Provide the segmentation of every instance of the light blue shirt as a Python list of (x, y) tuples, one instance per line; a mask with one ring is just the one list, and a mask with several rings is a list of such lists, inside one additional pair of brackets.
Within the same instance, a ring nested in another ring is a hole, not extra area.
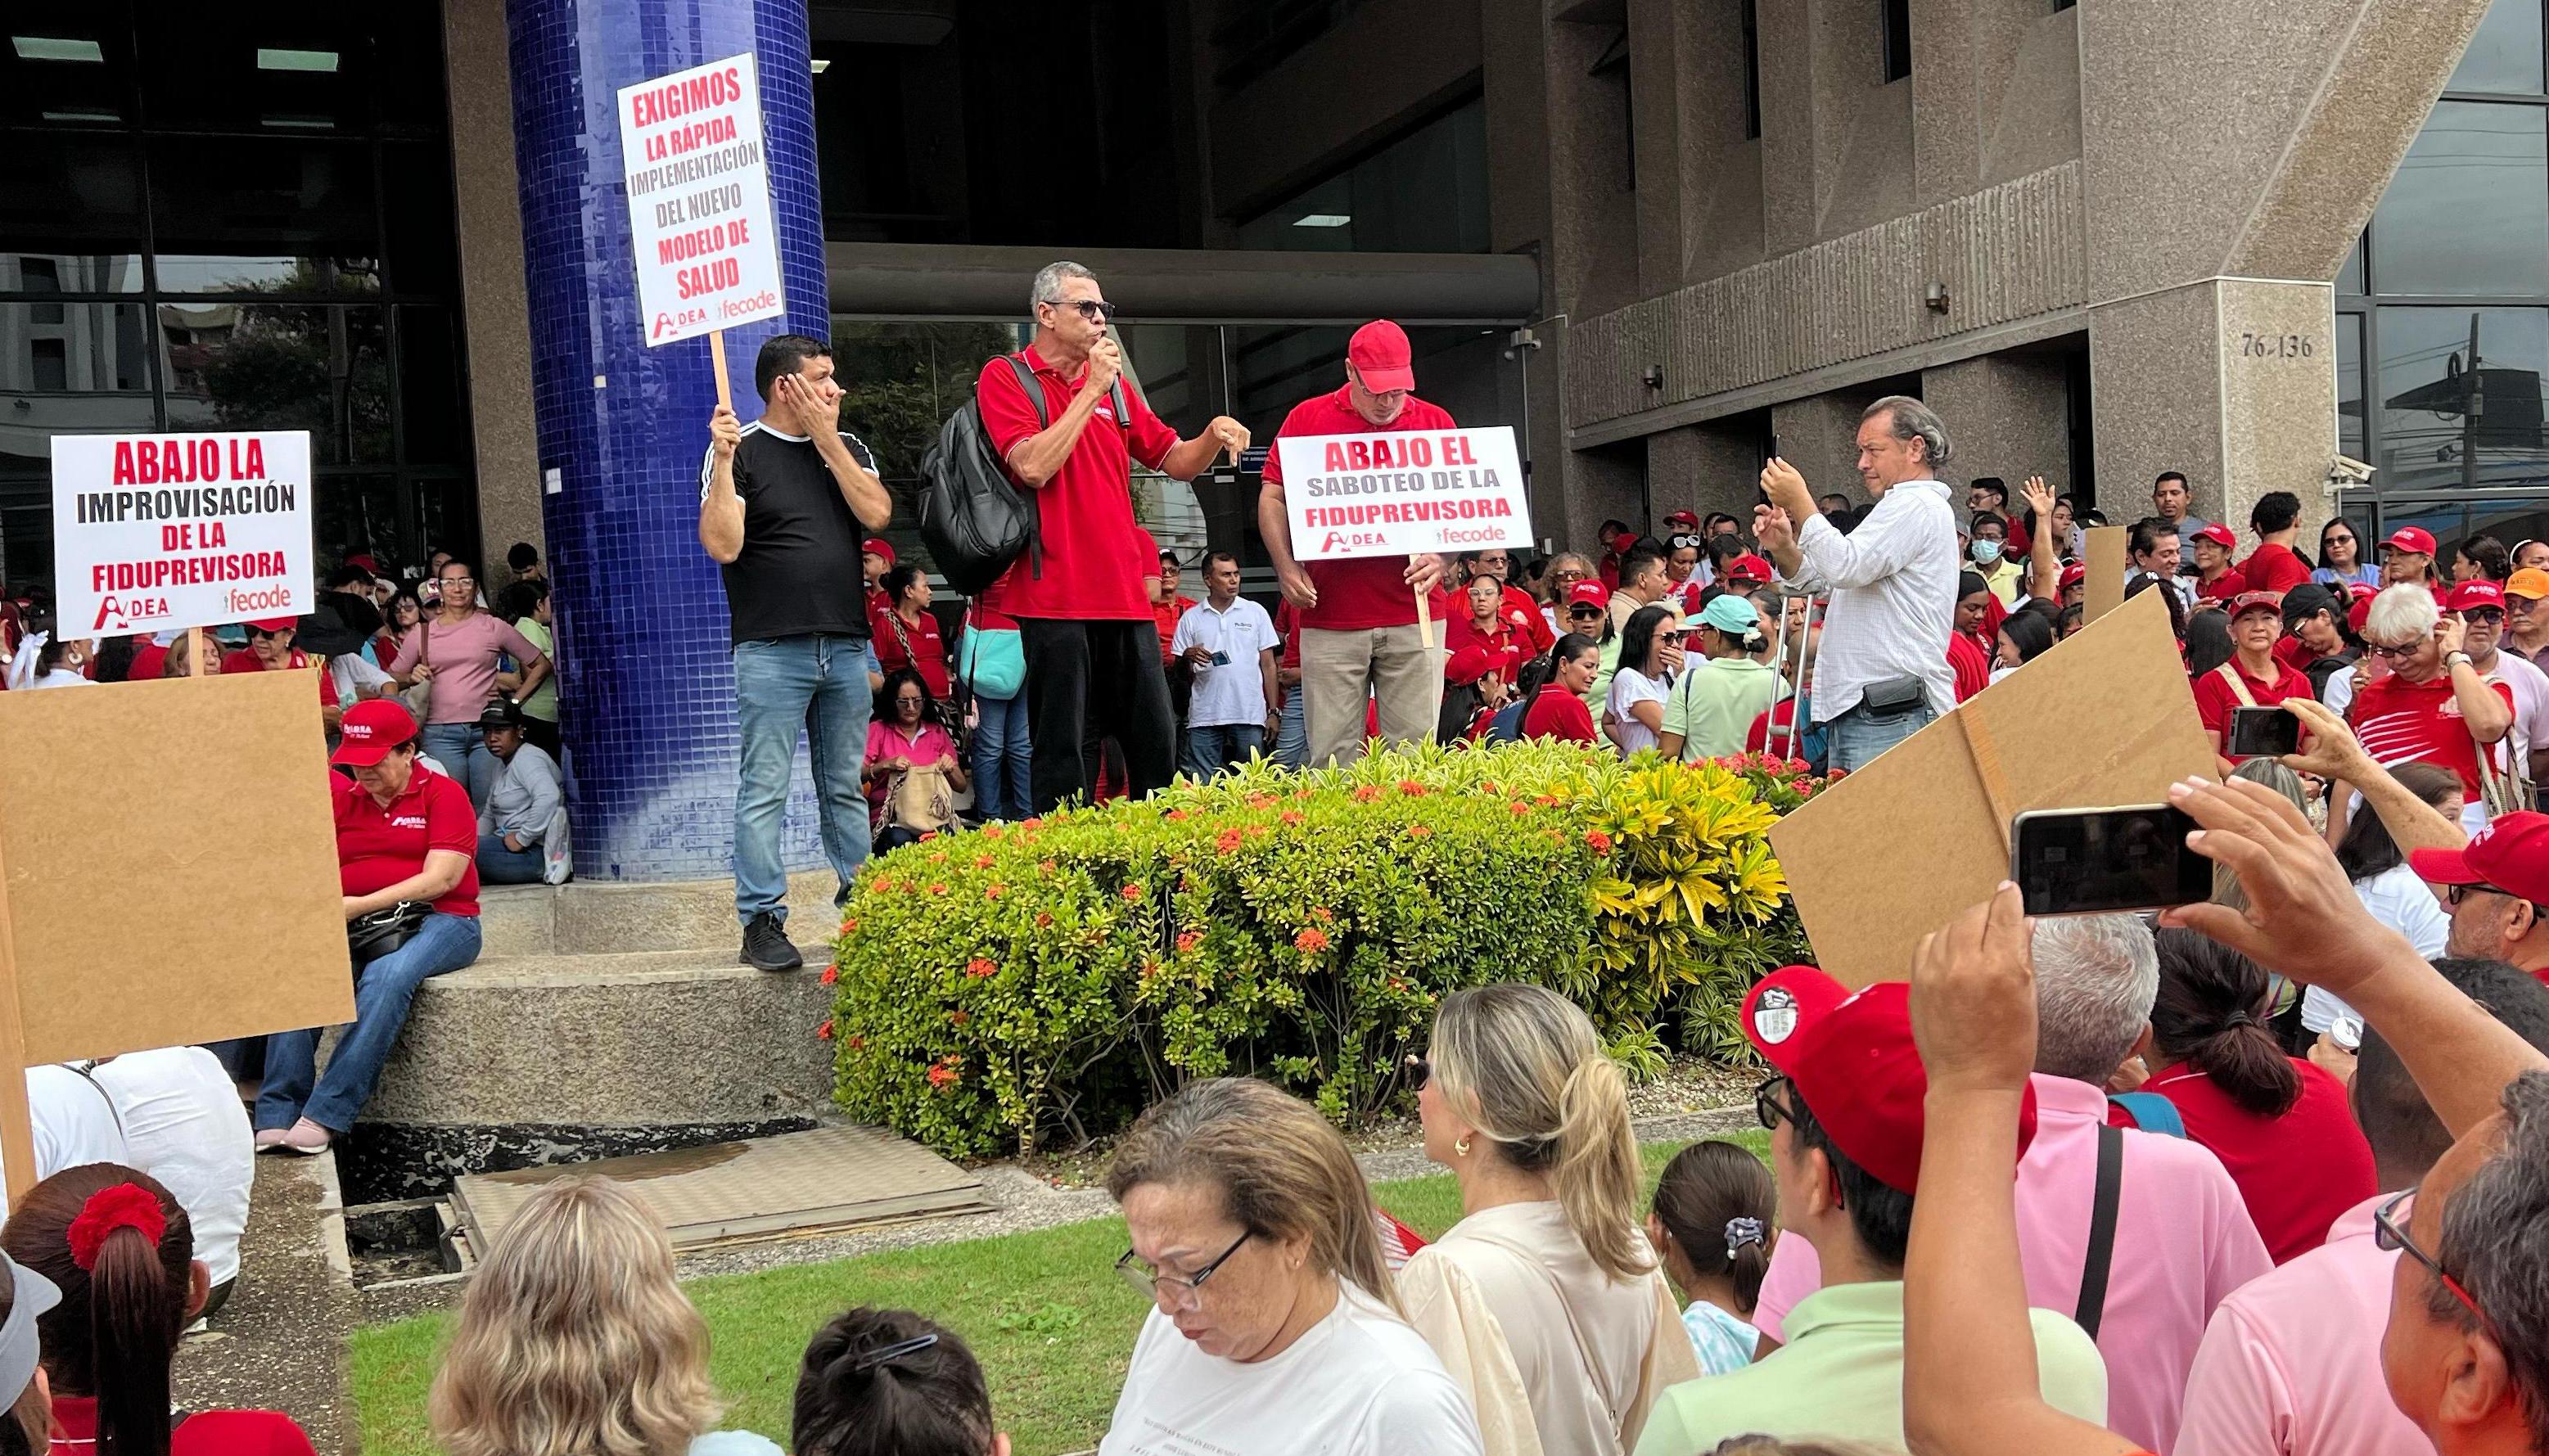
[(1758, 1344), (1758, 1332), (1752, 1324), (1706, 1301), (1694, 1299), (1682, 1313), (1682, 1322), (1690, 1335), (1703, 1375), (1724, 1375), (1750, 1365)]

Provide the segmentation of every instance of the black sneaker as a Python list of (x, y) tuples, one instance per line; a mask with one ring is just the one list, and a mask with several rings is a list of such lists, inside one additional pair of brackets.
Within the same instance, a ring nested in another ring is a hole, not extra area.
[(753, 917), (744, 928), (739, 961), (765, 971), (785, 971), (802, 967), (802, 956), (786, 936), (783, 923), (773, 914), (765, 912)]

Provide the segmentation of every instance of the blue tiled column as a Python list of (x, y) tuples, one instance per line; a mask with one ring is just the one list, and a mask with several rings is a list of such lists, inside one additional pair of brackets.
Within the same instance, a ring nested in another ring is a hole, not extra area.
[[(508, 9), (537, 433), (559, 653), (576, 868), (585, 879), (657, 880), (729, 876), (737, 744), (725, 600), (716, 568), (697, 542), (701, 467), (715, 394), (707, 339), (649, 348), (642, 341), (614, 108), (618, 87), (747, 50), (756, 54), (789, 317), (726, 331), (735, 409), (748, 421), (760, 413), (751, 367), (761, 341), (780, 331), (829, 335), (804, 0), (510, 0)], [(784, 845), (792, 868), (821, 864), (802, 750)]]

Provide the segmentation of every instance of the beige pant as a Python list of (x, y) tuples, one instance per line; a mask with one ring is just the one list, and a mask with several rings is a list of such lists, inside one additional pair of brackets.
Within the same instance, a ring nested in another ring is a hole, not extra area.
[[(1363, 755), (1368, 697), (1377, 699), (1379, 737), (1390, 744), (1429, 742), (1435, 733), (1444, 690), (1444, 649), (1422, 647), (1417, 624), (1353, 631), (1301, 630), (1301, 665), (1309, 765), (1351, 764)], [(1443, 626), (1437, 623), (1437, 643)]]

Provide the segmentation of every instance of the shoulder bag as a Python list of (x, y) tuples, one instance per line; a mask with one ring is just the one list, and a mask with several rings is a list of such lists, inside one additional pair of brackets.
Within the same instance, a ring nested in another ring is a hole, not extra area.
[[(398, 699), (418, 724), (422, 725), (429, 721), (431, 682), (420, 682), (398, 693)], [(419, 666), (429, 666), (430, 618), (425, 616), (419, 623), (420, 642), (418, 660)]]
[(421, 930), (432, 910), (428, 901), (401, 901), (391, 906), (371, 912), (347, 922), (346, 929), (349, 953), (354, 966), (358, 968), (398, 951)]
[(2250, 707), (2258, 706), (2253, 695), (2232, 663), (2224, 662), (2214, 670), (2215, 674), (2225, 683), (2240, 705)]

